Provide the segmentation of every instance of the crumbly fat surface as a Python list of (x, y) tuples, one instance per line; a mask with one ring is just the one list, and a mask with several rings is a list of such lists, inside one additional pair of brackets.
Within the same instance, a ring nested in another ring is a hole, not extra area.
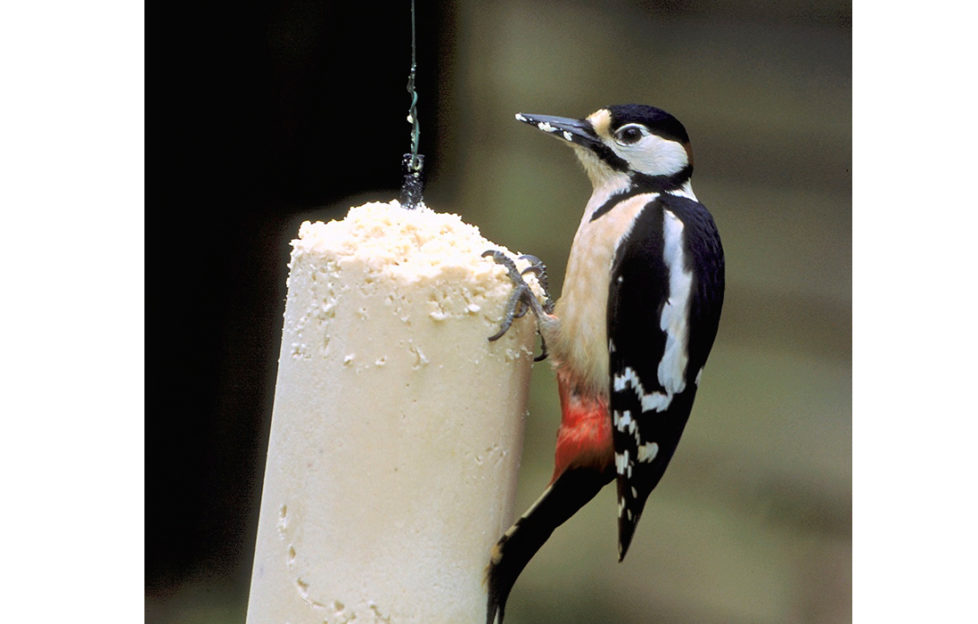
[(326, 260), (364, 262), (376, 273), (404, 282), (449, 277), (483, 283), (508, 292), (512, 287), (503, 268), (480, 254), (489, 249), (499, 249), (515, 259), (514, 254), (507, 249), (484, 238), (477, 227), (464, 223), (458, 215), (434, 211), (422, 205), (412, 210), (404, 209), (396, 200), (388, 203), (374, 202), (351, 208), (345, 219), (327, 222), (304, 222), (299, 229), (299, 238), (293, 241), (293, 262), (305, 255), (322, 256)]

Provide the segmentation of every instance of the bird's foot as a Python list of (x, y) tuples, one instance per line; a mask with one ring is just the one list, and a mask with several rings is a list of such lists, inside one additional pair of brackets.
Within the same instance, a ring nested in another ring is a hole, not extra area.
[(519, 273), (521, 276), (530, 273), (536, 276), (538, 283), (543, 291), (544, 295), (542, 303), (542, 307), (545, 312), (549, 314), (553, 313), (554, 303), (549, 291), (549, 280), (546, 265), (538, 257), (528, 254), (523, 254), (519, 259), (528, 261), (530, 263), (528, 267)]
[[(526, 255), (519, 257), (530, 262), (529, 266), (521, 272), (517, 268), (513, 260), (499, 250), (488, 250), (482, 253), (482, 257), (491, 257), (494, 261), (507, 269), (509, 277), (514, 285), (514, 289), (507, 303), (499, 331), (488, 338), (489, 341), (495, 341), (502, 337), (510, 328), (514, 320), (525, 315), (528, 310), (532, 311), (539, 321), (541, 315), (552, 313), (554, 305), (548, 291), (547, 275), (544, 263), (534, 256)], [(523, 277), (527, 272), (535, 275), (544, 292), (543, 303), (539, 301)], [(546, 344), (541, 335), (541, 354), (533, 359), (540, 362), (548, 356)]]

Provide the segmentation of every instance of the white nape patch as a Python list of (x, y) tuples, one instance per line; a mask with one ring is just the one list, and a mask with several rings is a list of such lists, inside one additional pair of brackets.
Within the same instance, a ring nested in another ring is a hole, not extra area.
[(639, 462), (651, 462), (657, 455), (659, 448), (657, 443), (653, 442), (649, 442), (638, 447), (637, 454), (637, 458)]
[(681, 143), (652, 134), (648, 134), (634, 144), (623, 145), (613, 140), (605, 142), (615, 153), (628, 162), (633, 170), (652, 176), (676, 174), (689, 164), (687, 151)]
[(683, 197), (690, 200), (699, 202), (697, 198), (693, 192), (690, 181), (688, 179), (680, 188), (667, 191), (667, 193), (674, 196)]
[(703, 373), (704, 368), (702, 367), (701, 367), (694, 380), (694, 382), (697, 387), (700, 385), (700, 381)]
[(682, 392), (685, 388), (685, 372), (688, 361), (688, 316), (692, 285), (692, 273), (686, 266), (684, 247), (684, 224), (672, 211), (664, 210), (663, 227), (664, 238), (663, 253), (664, 261), (669, 270), (669, 296), (663, 308), (660, 319), (660, 329), (666, 332), (666, 346), (657, 371), (659, 382), (669, 395)]

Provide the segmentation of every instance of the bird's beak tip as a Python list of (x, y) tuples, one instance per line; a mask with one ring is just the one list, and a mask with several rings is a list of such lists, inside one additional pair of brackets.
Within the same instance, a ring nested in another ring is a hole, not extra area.
[(578, 143), (591, 139), (587, 130), (583, 125), (581, 121), (569, 118), (532, 114), (516, 113), (515, 118), (519, 121), (531, 125), (544, 132), (570, 143)]

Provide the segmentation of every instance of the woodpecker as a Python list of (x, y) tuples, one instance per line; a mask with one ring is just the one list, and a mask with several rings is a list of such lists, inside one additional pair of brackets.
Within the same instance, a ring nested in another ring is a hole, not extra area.
[[(495, 261), (508, 265), (516, 287), (496, 339), (506, 331), (513, 319), (531, 309), (537, 318), (539, 334), (555, 368), (562, 414), (557, 436), (553, 477), (543, 494), (494, 545), (487, 570), (488, 594), (487, 624), (502, 623), (506, 601), (516, 578), (553, 531), (613, 480), (617, 483), (618, 558), (623, 561), (647, 499), (661, 478), (675, 450), (690, 413), (701, 375), (718, 329), (724, 290), (724, 255), (714, 219), (692, 191), (693, 156), (685, 127), (669, 113), (651, 106), (633, 104), (604, 107), (582, 119), (518, 113), (515, 118), (571, 145), (594, 187), (571, 246), (562, 292), (555, 306), (538, 301), (506, 256), (489, 251)], [(543, 273), (543, 265), (536, 261), (525, 272)]]

